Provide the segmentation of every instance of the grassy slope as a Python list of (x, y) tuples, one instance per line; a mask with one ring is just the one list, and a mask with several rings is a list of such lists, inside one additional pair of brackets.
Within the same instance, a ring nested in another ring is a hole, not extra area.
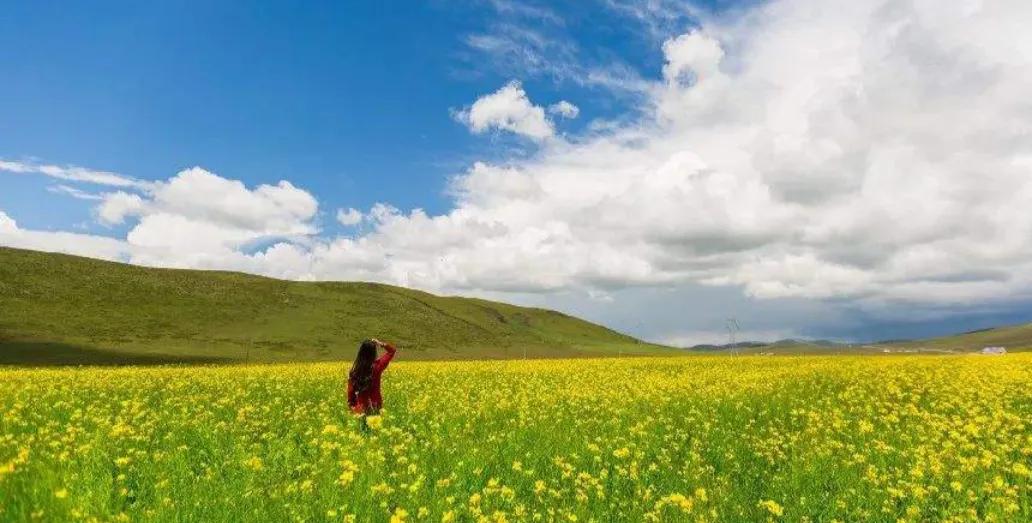
[(154, 269), (57, 254), (0, 248), (0, 363), (31, 364), (62, 363), (159, 363), (163, 362), (327, 360), (351, 358), (358, 343), (365, 337), (377, 336), (399, 343), (405, 359), (503, 358), (528, 357), (565, 357), (622, 352), (626, 354), (669, 353), (669, 349), (645, 344), (605, 328), (557, 312), (474, 299), (438, 296), (383, 284), (334, 282), (290, 282), (228, 272)]
[(895, 342), (885, 346), (897, 349), (907, 349), (949, 351), (977, 351), (988, 346), (1004, 346), (1011, 352), (1018, 351), (1029, 351), (1032, 347), (1032, 324), (1022, 324), (970, 332), (957, 335), (918, 340)]

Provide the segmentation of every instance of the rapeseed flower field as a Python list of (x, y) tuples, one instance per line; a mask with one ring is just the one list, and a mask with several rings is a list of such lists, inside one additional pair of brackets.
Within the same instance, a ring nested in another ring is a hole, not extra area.
[(384, 377), (385, 410), (362, 426), (347, 410), (343, 390), (347, 364), (34, 370), (0, 369), (0, 520), (7, 521), (567, 521), (1032, 521), (1032, 355), (1015, 354), (1002, 357), (955, 356), (817, 357), (705, 357), (485, 362), (395, 363)]

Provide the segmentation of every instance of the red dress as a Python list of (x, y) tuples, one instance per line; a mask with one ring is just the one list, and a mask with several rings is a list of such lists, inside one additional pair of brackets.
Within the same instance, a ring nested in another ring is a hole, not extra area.
[(382, 408), (381, 379), (382, 374), (396, 353), (396, 348), (388, 343), (384, 345), (385, 353), (373, 362), (370, 386), (360, 393), (355, 394), (353, 382), (349, 379), (347, 393), (348, 403), (353, 412), (360, 414), (376, 412)]

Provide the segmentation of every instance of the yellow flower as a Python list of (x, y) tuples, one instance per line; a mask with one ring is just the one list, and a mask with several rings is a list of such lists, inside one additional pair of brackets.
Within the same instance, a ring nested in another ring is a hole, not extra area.
[(397, 507), (391, 517), (390, 523), (405, 523), (408, 512), (403, 508)]
[(59, 499), (64, 499), (68, 496), (68, 491), (65, 489), (60, 489), (54, 492), (54, 496)]
[(366, 418), (366, 422), (369, 427), (374, 430), (380, 430), (383, 425), (383, 421), (382, 416), (377, 415), (373, 415)]
[(763, 500), (758, 503), (757, 507), (763, 508), (773, 515), (778, 517), (782, 516), (784, 511), (782, 506), (776, 502), (772, 500)]
[(658, 502), (656, 508), (659, 509), (666, 505), (673, 505), (679, 507), (684, 512), (691, 512), (695, 503), (691, 499), (684, 495), (679, 493), (675, 493), (661, 498)]
[(706, 489), (700, 487), (695, 490), (695, 497), (701, 502), (706, 502), (708, 498)]
[(253, 456), (243, 462), (244, 466), (251, 469), (255, 471), (261, 471), (264, 467), (262, 460), (258, 456)]

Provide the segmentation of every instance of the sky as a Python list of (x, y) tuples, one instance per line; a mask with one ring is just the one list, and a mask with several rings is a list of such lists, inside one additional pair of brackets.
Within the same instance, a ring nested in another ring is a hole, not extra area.
[(725, 321), (737, 317), (743, 339), (819, 338), (857, 342), (927, 336), (1029, 321), (1032, 314), (1032, 38), (1023, 25), (1032, 18), (1032, 3), (1020, 0), (796, 0), (685, 2), (669, 0), (605, 0), (434, 2), (172, 2), (8, 3), (0, 16), (0, 245), (69, 253), (148, 266), (235, 270), (287, 279), (380, 281), (451, 295), (477, 296), (562, 310), (646, 339), (683, 346), (726, 341)]

